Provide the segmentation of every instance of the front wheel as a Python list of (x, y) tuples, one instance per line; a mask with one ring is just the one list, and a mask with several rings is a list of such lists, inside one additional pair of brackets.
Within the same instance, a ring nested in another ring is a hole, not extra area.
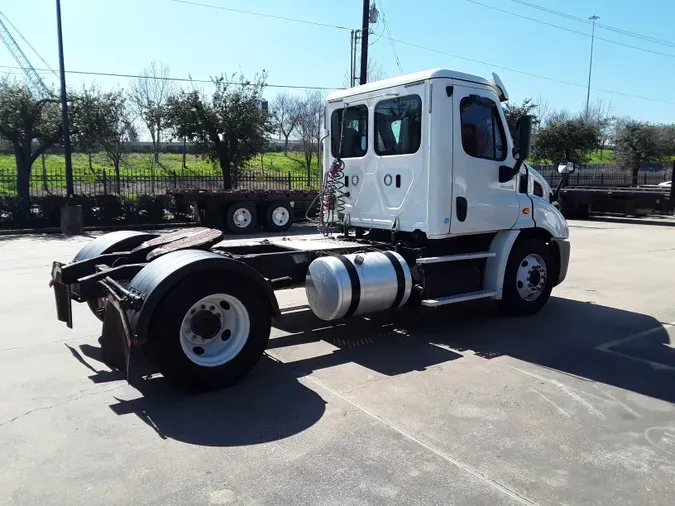
[(169, 380), (195, 390), (209, 391), (233, 385), (248, 373), (260, 359), (268, 343), (271, 326), (271, 309), (268, 304), (261, 303), (261, 296), (246, 280), (234, 275), (211, 275), (194, 276), (183, 280), (166, 295), (155, 311), (146, 347), (151, 359), (157, 364), (161, 373)]
[(554, 282), (554, 259), (547, 245), (541, 240), (532, 238), (520, 241), (515, 244), (510, 254), (505, 271), (502, 298), (497, 303), (505, 313), (515, 316), (524, 316), (536, 314), (542, 309), (550, 297)]

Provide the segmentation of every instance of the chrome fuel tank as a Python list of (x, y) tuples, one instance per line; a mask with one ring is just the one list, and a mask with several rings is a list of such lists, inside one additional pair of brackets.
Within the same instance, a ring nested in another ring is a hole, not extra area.
[(412, 290), (412, 278), (409, 266), (400, 254), (390, 251), (384, 252), (371, 252), (341, 255), (330, 255), (317, 258), (309, 265), (305, 288), (310, 307), (316, 316), (327, 321), (355, 315), (375, 312), (404, 305), (408, 300)]

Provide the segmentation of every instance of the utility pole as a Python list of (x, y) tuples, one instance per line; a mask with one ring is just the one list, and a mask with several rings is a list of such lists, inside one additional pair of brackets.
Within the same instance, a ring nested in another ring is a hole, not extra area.
[(60, 0), (56, 0), (57, 20), (58, 44), (60, 72), (61, 101), (62, 111), (62, 124), (64, 139), (65, 170), (66, 174), (66, 190), (68, 199), (74, 198), (74, 190), (72, 164), (70, 140), (70, 133), (68, 113), (66, 88), (62, 32), (61, 11)]
[(361, 37), (361, 50), (360, 73), (360, 85), (366, 84), (367, 80), (367, 69), (368, 47), (369, 26), (370, 20), (370, 9), (369, 0), (363, 0), (362, 26)]
[(351, 30), (350, 39), (350, 78), (349, 82), (350, 87), (355, 87), (355, 30)]
[(592, 32), (590, 54), (589, 71), (587, 92), (586, 111), (585, 116), (586, 120), (588, 119), (589, 111), (590, 89), (593, 57), (594, 36), (595, 20), (600, 19), (599, 16), (594, 15), (588, 18), (588, 19), (592, 21)]

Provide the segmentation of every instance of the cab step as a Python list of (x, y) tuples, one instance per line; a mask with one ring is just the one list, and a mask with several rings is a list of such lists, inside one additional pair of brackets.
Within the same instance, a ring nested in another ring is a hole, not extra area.
[(450, 255), (430, 257), (424, 257), (415, 259), (417, 264), (427, 264), (447, 262), (462, 261), (486, 258), (495, 257), (497, 253), (491, 252), (478, 252), (474, 253), (470, 253)]
[(450, 304), (463, 302), (480, 299), (490, 298), (498, 294), (497, 292), (488, 290), (482, 290), (480, 291), (472, 292), (431, 299), (426, 299), (421, 301), (421, 305), (428, 307), (436, 307)]

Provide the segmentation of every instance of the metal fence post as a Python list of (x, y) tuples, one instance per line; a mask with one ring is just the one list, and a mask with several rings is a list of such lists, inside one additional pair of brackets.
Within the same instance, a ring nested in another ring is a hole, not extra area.
[(103, 169), (103, 188), (104, 200), (105, 198), (106, 200), (108, 191), (107, 190), (107, 174), (105, 169)]
[(49, 193), (47, 178), (46, 163), (45, 159), (45, 155), (44, 152), (41, 156), (42, 168), (42, 175), (43, 191)]
[(291, 190), (292, 190), (292, 178), (290, 170), (288, 173), (288, 189)]

